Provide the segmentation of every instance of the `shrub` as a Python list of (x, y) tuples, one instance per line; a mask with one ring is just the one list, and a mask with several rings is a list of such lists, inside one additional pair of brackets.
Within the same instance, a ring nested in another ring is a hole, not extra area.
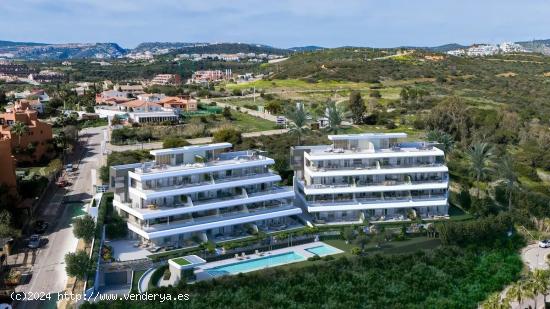
[(318, 255), (313, 255), (313, 256), (308, 258), (307, 260), (310, 261), (316, 261), (321, 260), (320, 256)]
[(361, 248), (357, 247), (355, 247), (351, 249), (351, 253), (354, 255), (360, 255), (361, 253)]
[(162, 265), (153, 271), (153, 273), (148, 284), (149, 289), (157, 287), (159, 282), (160, 278), (164, 276), (165, 271), (168, 270), (168, 265)]
[(228, 142), (233, 144), (233, 145), (242, 143), (242, 133), (238, 130), (234, 128), (228, 128), (230, 127), (226, 128), (223, 128), (216, 131), (213, 135), (213, 142)]
[(163, 280), (169, 280), (171, 276), (171, 273), (169, 268), (166, 268), (164, 271), (163, 276)]
[(166, 137), (163, 141), (163, 148), (173, 148), (182, 147), (190, 145), (187, 141), (186, 139), (176, 136), (168, 136), (170, 137)]

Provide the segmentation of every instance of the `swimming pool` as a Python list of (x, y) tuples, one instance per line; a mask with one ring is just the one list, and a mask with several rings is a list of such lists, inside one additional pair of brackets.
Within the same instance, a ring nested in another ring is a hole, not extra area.
[(288, 252), (280, 254), (263, 257), (257, 259), (247, 260), (235, 263), (215, 267), (205, 270), (208, 274), (215, 277), (218, 276), (248, 272), (265, 268), (273, 267), (296, 262), (300, 261), (304, 261), (307, 259), (301, 255), (294, 252)]
[(324, 256), (338, 253), (340, 252), (336, 249), (330, 246), (325, 245), (322, 245), (318, 246), (306, 249), (305, 250), (309, 252), (319, 256)]

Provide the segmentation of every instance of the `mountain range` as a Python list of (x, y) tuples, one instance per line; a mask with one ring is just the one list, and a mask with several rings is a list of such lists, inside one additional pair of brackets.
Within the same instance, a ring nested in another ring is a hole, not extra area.
[[(281, 55), (286, 55), (296, 52), (311, 52), (326, 48), (318, 46), (311, 46), (293, 47), (287, 49), (258, 44), (238, 43), (212, 43), (190, 42), (145, 42), (132, 49), (126, 49), (115, 43), (78, 43), (56, 44), (29, 42), (0, 41), (0, 59), (43, 60), (95, 59), (113, 59), (140, 53), (150, 53), (154, 55), (185, 53), (263, 53)], [(516, 42), (529, 50), (546, 54), (550, 54), (550, 40), (535, 40), (531, 41)], [(439, 46), (428, 47), (403, 46), (399, 48), (421, 49), (436, 52), (445, 52), (456, 49), (469, 47), (453, 43)]]

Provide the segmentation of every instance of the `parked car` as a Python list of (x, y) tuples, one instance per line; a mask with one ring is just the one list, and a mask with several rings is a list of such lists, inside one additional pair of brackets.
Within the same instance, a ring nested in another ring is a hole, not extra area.
[(34, 249), (39, 248), (41, 239), (39, 235), (34, 234), (29, 238), (28, 247), (29, 248)]
[(540, 240), (538, 244), (540, 248), (549, 248), (550, 246), (550, 240), (546, 239), (547, 240)]
[(34, 223), (33, 228), (34, 235), (35, 234), (44, 234), (47, 229), (49, 225), (49, 223), (42, 220), (38, 220)]
[(56, 182), (56, 185), (59, 187), (63, 188), (68, 186), (71, 184), (66, 180), (60, 180)]
[(65, 167), (65, 171), (70, 172), (74, 171), (75, 169), (72, 164), (67, 164)]

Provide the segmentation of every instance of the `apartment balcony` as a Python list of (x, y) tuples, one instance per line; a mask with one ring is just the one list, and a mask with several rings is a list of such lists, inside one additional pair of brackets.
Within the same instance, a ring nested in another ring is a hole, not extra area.
[(281, 180), (279, 175), (272, 173), (264, 173), (260, 174), (256, 174), (237, 177), (232, 177), (223, 179), (204, 181), (199, 183), (185, 184), (180, 184), (153, 189), (145, 190), (141, 190), (134, 188), (129, 188), (130, 192), (146, 200), (162, 197), (188, 194), (193, 193), (235, 187), (239, 187), (256, 184), (277, 182)]
[(321, 168), (311, 167), (305, 167), (308, 169), (310, 177), (327, 177), (350, 176), (373, 175), (398, 174), (423, 173), (427, 173), (448, 172), (448, 168), (443, 164), (438, 164), (434, 163), (432, 164), (424, 164), (418, 165), (414, 164), (406, 165), (388, 165), (379, 167), (354, 165), (338, 167), (325, 167)]
[(246, 223), (262, 220), (286, 216), (296, 215), (301, 213), (301, 209), (289, 204), (272, 209), (268, 209), (251, 213), (245, 210), (237, 212), (229, 212), (225, 214), (220, 214), (213, 216), (204, 217), (187, 220), (181, 220), (163, 224), (148, 225), (138, 225), (128, 222), (128, 228), (147, 239), (151, 239), (170, 236), (185, 233), (200, 231), (204, 231), (209, 229)]
[(143, 163), (142, 167), (136, 168), (133, 173), (133, 177), (141, 181), (164, 178), (205, 173), (210, 173), (220, 171), (238, 169), (259, 166), (266, 166), (274, 164), (274, 160), (270, 158), (262, 156), (236, 156), (238, 157), (220, 160), (214, 160), (202, 163), (202, 162), (174, 165), (157, 164), (154, 162), (149, 162)]
[(414, 180), (388, 180), (373, 182), (369, 182), (360, 180), (352, 183), (339, 183), (321, 184), (317, 184), (307, 185), (306, 188), (330, 188), (353, 187), (359, 187), (382, 186), (392, 186), (408, 184), (412, 185), (430, 183), (441, 183), (449, 181), (447, 178), (432, 178), (434, 179)]
[(325, 148), (316, 148), (311, 151), (308, 156), (313, 160), (347, 159), (350, 158), (373, 158), (396, 157), (430, 156), (443, 156), (443, 151), (431, 145), (420, 146), (416, 147), (400, 147), (396, 144), (395, 146), (389, 148), (379, 149), (369, 149), (353, 148), (349, 149), (339, 148), (335, 148), (332, 146), (328, 146)]
[(143, 220), (171, 216), (200, 211), (206, 211), (214, 209), (222, 208), (240, 205), (286, 198), (293, 198), (295, 194), (292, 188), (277, 187), (272, 189), (249, 194), (244, 193), (237, 195), (217, 198), (213, 198), (202, 200), (192, 200), (191, 202), (184, 204), (174, 204), (173, 206), (159, 207), (154, 209), (142, 208), (133, 208), (128, 204), (115, 202), (115, 206), (120, 208), (129, 213)]
[(306, 201), (309, 212), (341, 211), (356, 210), (381, 209), (390, 208), (403, 208), (426, 207), (443, 206), (447, 205), (447, 195), (424, 195), (426, 196), (406, 197), (395, 197), (371, 198), (340, 200)]
[(446, 189), (448, 186), (448, 180), (444, 179), (440, 179), (438, 180), (414, 181), (391, 181), (363, 183), (359, 182), (354, 184), (342, 183), (305, 185), (303, 181), (297, 181), (298, 185), (302, 187), (306, 195), (313, 195), (343, 193), (375, 192), (400, 191), (416, 190), (439, 189)]

